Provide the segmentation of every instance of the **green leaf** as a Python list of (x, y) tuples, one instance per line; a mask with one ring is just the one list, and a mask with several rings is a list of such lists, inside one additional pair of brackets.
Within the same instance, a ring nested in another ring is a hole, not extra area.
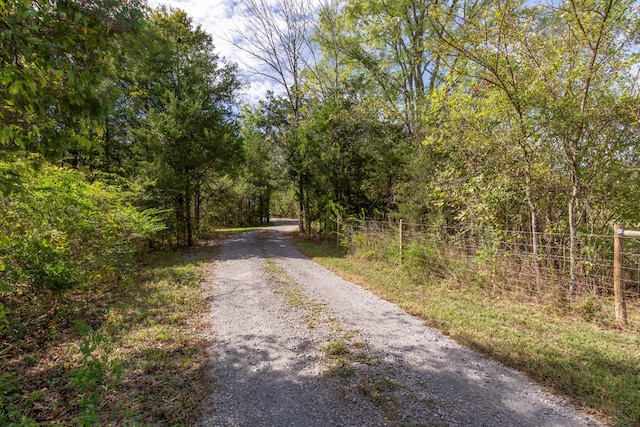
[(43, 44), (43, 40), (40, 40), (42, 39), (36, 37), (30, 36), (31, 37), (26, 37), (26, 41), (30, 43), (35, 45), (39, 45)]
[(20, 80), (15, 80), (8, 90), (9, 94), (13, 95), (17, 95), (21, 94), (22, 90), (23, 82)]
[(9, 84), (15, 80), (15, 74), (10, 71), (10, 69), (6, 69), (4, 70), (0, 70), (0, 84), (4, 85), (8, 85)]

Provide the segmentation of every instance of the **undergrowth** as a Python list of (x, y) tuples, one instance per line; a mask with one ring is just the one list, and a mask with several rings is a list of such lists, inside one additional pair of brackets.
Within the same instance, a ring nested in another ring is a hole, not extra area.
[(199, 315), (207, 306), (203, 293), (203, 263), (214, 256), (216, 246), (200, 246), (192, 249), (162, 252), (148, 255), (144, 266), (133, 274), (98, 286), (78, 287), (64, 290), (20, 289), (0, 294), (0, 299), (7, 310), (6, 324), (0, 331), (1, 352), (0, 361), (0, 425), (190, 425), (199, 417), (210, 392), (207, 370), (208, 342), (198, 334), (203, 326)]
[[(574, 310), (563, 308), (553, 300), (537, 303), (521, 300), (518, 296), (487, 282), (479, 270), (476, 275), (463, 258), (448, 257), (434, 248), (409, 248), (400, 265), (397, 250), (385, 242), (363, 241), (347, 250), (332, 243), (300, 239), (297, 244), (303, 252), (349, 279), (396, 303), (404, 309), (447, 334), (463, 345), (478, 350), (507, 365), (519, 370), (554, 392), (567, 398), (579, 407), (616, 426), (640, 426), (640, 333), (632, 330), (618, 330), (590, 321), (588, 303)], [(432, 268), (435, 263), (447, 268)]]

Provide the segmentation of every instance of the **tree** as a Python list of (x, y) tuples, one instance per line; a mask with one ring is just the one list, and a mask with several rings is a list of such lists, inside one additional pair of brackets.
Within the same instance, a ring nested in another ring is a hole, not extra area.
[(99, 131), (93, 122), (99, 103), (92, 89), (104, 72), (102, 54), (107, 47), (104, 37), (108, 29), (99, 21), (83, 13), (77, 4), (69, 2), (19, 0), (0, 3), (0, 87), (0, 148), (4, 151), (28, 150), (42, 152), (57, 160), (69, 148), (91, 149), (94, 143), (94, 133)]
[[(473, 91), (480, 94), (488, 88), (498, 89), (512, 109), (513, 124), (502, 129), (519, 148), (525, 197), (529, 208), (534, 251), (537, 256), (538, 208), (544, 197), (543, 191), (536, 195), (533, 190), (541, 187), (535, 179), (548, 179), (549, 173), (539, 173), (543, 168), (564, 174), (568, 180), (567, 219), (570, 236), (571, 277), (569, 290), (572, 295), (576, 292), (576, 263), (578, 222), (577, 211), (587, 180), (593, 182), (604, 177), (609, 164), (633, 146), (633, 116), (629, 101), (635, 97), (630, 65), (637, 52), (635, 37), (638, 19), (632, 15), (631, 2), (615, 1), (570, 1), (546, 5), (507, 1), (480, 8), (474, 4), (453, 10), (447, 7), (440, 8), (432, 20), (441, 28), (442, 41), (474, 64), (471, 74), (480, 82)], [(559, 156), (564, 159), (563, 165), (552, 159)], [(505, 116), (500, 122), (504, 126), (510, 120)], [(558, 224), (548, 224), (554, 229)]]
[[(570, 237), (570, 292), (573, 297), (576, 291), (576, 263), (577, 243), (576, 238), (578, 226), (577, 208), (584, 189), (585, 173), (596, 168), (602, 159), (612, 160), (627, 148), (619, 143), (635, 141), (628, 137), (629, 133), (635, 134), (637, 130), (631, 124), (635, 119), (627, 101), (634, 98), (630, 63), (637, 62), (638, 17), (633, 14), (633, 3), (629, 1), (610, 0), (596, 1), (568, 0), (551, 7), (552, 18), (557, 25), (553, 27), (554, 44), (548, 44), (545, 52), (550, 61), (537, 56), (538, 63), (542, 65), (541, 74), (547, 105), (545, 111), (550, 138), (559, 144), (566, 161), (571, 181), (571, 193), (567, 208)], [(612, 127), (616, 129), (615, 133), (605, 132)]]
[(232, 161), (240, 150), (239, 141), (236, 137), (235, 122), (231, 107), (235, 98), (235, 92), (241, 85), (234, 66), (219, 66), (217, 56), (213, 51), (212, 38), (198, 27), (193, 29), (189, 18), (182, 11), (168, 12), (161, 10), (153, 17), (160, 33), (168, 44), (169, 55), (175, 62), (163, 70), (169, 75), (164, 91), (157, 100), (162, 104), (149, 110), (149, 134), (154, 140), (160, 162), (168, 167), (160, 177), (159, 184), (164, 188), (163, 192), (173, 199), (177, 236), (189, 245), (193, 245), (194, 217), (199, 218), (199, 203), (194, 203), (201, 199), (199, 192), (204, 177), (211, 168), (223, 168), (227, 162)]
[[(490, 90), (498, 90), (499, 96), (493, 98), (493, 105), (484, 104), (483, 108), (502, 109), (502, 115), (499, 121), (501, 137), (496, 141), (503, 141), (505, 150), (512, 151), (509, 146), (513, 144), (519, 149), (511, 155), (519, 161), (513, 166), (521, 170), (523, 192), (529, 210), (531, 241), (534, 259), (538, 259), (539, 231), (537, 202), (533, 193), (536, 165), (539, 161), (540, 151), (544, 149), (537, 131), (536, 122), (539, 115), (540, 96), (537, 92), (538, 83), (535, 64), (527, 54), (531, 41), (538, 24), (539, 13), (537, 7), (527, 8), (524, 2), (517, 0), (501, 2), (479, 8), (475, 4), (468, 8), (457, 8), (444, 4), (432, 17), (433, 25), (437, 28), (440, 39), (445, 45), (455, 50), (460, 56), (471, 62), (462, 70), (476, 80), (476, 86), (471, 89), (474, 96), (486, 96)], [(484, 114), (478, 111), (477, 115)]]
[(287, 157), (290, 169), (297, 182), (297, 194), (300, 216), (300, 228), (301, 232), (310, 231), (309, 202), (304, 195), (308, 193), (309, 173), (305, 168), (304, 150), (300, 146), (299, 130), (302, 123), (304, 94), (303, 87), (303, 69), (308, 67), (313, 58), (313, 51), (310, 46), (309, 37), (312, 29), (313, 9), (311, 0), (282, 0), (272, 3), (262, 0), (247, 0), (246, 5), (247, 25), (243, 31), (237, 31), (234, 44), (256, 61), (257, 65), (247, 64), (255, 73), (275, 81), (283, 91), (290, 115), (287, 143), (290, 146), (288, 150), (291, 155)]
[(0, 84), (3, 88), (0, 109), (2, 124), (0, 132), (3, 150), (25, 149), (42, 152), (56, 159), (68, 149), (92, 150), (102, 130), (95, 119), (102, 107), (100, 93), (93, 89), (99, 86), (106, 70), (105, 60), (110, 49), (110, 37), (125, 31), (132, 31), (139, 26), (145, 5), (139, 1), (120, 0), (83, 7), (81, 3), (70, 1), (47, 1), (19, 0), (0, 3), (0, 38), (3, 42), (0, 51)]
[[(95, 160), (109, 171), (117, 171), (144, 185), (148, 195), (147, 205), (153, 207), (172, 207), (171, 223), (176, 241), (192, 245), (200, 221), (203, 195), (207, 180), (213, 175), (222, 174), (241, 158), (241, 148), (234, 109), (237, 92), (242, 85), (235, 65), (223, 63), (215, 52), (211, 37), (199, 27), (193, 27), (191, 20), (183, 11), (161, 8), (151, 13), (145, 26), (136, 37), (123, 37), (112, 65), (111, 86), (117, 95), (112, 101), (112, 108), (105, 120), (110, 123), (105, 141), (105, 155)], [(117, 127), (124, 123), (125, 133)]]
[(265, 132), (264, 118), (260, 106), (253, 106), (245, 105), (242, 111), (241, 126), (241, 134), (244, 146), (245, 160), (243, 167), (242, 180), (247, 184), (247, 200), (250, 208), (248, 222), (264, 224), (268, 223), (270, 219), (270, 208), (272, 193), (277, 189), (283, 187), (282, 176), (286, 171), (283, 166), (277, 162), (275, 148)]
[(385, 108), (391, 118), (402, 122), (411, 136), (413, 141), (419, 143), (423, 136), (422, 119), (431, 91), (443, 85), (447, 67), (447, 53), (437, 45), (437, 36), (440, 29), (432, 24), (429, 18), (430, 8), (439, 3), (428, 0), (404, 0), (392, 2), (380, 1), (349, 0), (325, 6), (321, 14), (322, 31), (332, 38), (322, 37), (326, 41), (330, 41), (345, 59), (356, 66), (362, 77), (376, 83), (376, 95), (385, 101)]

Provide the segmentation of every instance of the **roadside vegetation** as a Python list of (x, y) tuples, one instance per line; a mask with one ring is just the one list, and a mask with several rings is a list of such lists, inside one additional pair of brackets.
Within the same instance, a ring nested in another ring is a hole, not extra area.
[(640, 332), (632, 330), (620, 330), (593, 323), (551, 300), (541, 303), (522, 302), (507, 291), (500, 291), (466, 269), (452, 270), (446, 277), (431, 275), (416, 247), (400, 266), (396, 259), (397, 253), (384, 244), (362, 246), (336, 247), (335, 241), (300, 239), (298, 243), (299, 248), (319, 262), (424, 320), (426, 324), (437, 328), (463, 345), (477, 350), (524, 373), (554, 393), (567, 398), (575, 405), (615, 426), (640, 426)]
[(216, 245), (200, 245), (189, 249), (165, 251), (145, 255), (145, 262), (125, 277), (96, 286), (85, 286), (62, 290), (46, 290), (23, 287), (20, 292), (4, 293), (3, 299), (10, 314), (0, 333), (2, 352), (0, 356), (0, 425), (190, 425), (199, 418), (211, 391), (211, 382), (208, 376), (208, 342), (200, 333), (206, 327), (200, 315), (208, 308), (203, 279), (204, 267), (215, 255)]
[(247, 195), (253, 184), (244, 179), (245, 160), (251, 158), (240, 135), (237, 110), (238, 91), (243, 85), (235, 65), (222, 60), (214, 50), (213, 39), (182, 11), (165, 7), (151, 8), (145, 0), (50, 1), (0, 0), (0, 275), (0, 425), (189, 425), (197, 418), (208, 393), (206, 342), (198, 335), (202, 327), (198, 314), (206, 305), (201, 288), (202, 261), (213, 256), (214, 247), (196, 245), (221, 224), (243, 225), (262, 222), (269, 214), (257, 211), (258, 189)]

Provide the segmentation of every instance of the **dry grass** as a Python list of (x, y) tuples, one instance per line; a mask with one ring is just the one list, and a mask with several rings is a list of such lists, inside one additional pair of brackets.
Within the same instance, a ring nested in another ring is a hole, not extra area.
[(0, 424), (92, 425), (190, 425), (199, 418), (210, 392), (207, 363), (209, 344), (199, 333), (205, 326), (202, 314), (208, 307), (203, 279), (206, 262), (214, 258), (217, 248), (213, 243), (179, 251), (150, 254), (137, 273), (127, 278), (115, 278), (99, 287), (74, 289), (59, 293), (44, 292), (27, 287), (0, 295), (0, 299), (10, 311), (7, 326), (0, 333), (2, 352), (0, 356)]

